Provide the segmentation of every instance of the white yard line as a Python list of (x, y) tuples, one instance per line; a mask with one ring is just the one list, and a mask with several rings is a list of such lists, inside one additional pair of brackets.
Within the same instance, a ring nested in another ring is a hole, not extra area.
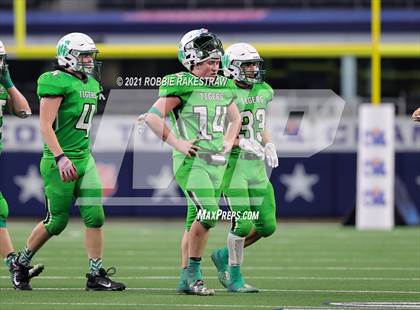
[[(419, 295), (420, 291), (401, 291), (379, 290), (331, 290), (327, 289), (323, 290), (319, 289), (318, 290), (312, 289), (262, 289), (259, 291), (266, 292), (284, 292), (321, 293), (350, 293), (373, 294), (415, 294)], [(146, 290), (155, 291), (171, 291), (175, 292), (175, 288), (156, 288), (138, 287), (133, 288), (127, 288), (127, 290), (138, 291), (148, 291)], [(85, 290), (82, 288), (34, 288), (35, 291), (80, 291)], [(15, 290), (12, 288), (0, 288), (0, 291), (10, 291)], [(223, 289), (216, 289), (216, 291), (226, 291)]]
[(10, 302), (2, 303), (0, 301), (0, 305), (26, 305), (31, 306), (35, 305), (56, 306), (77, 306), (84, 307), (93, 306), (116, 307), (146, 307), (144, 306), (153, 307), (163, 307), (190, 308), (237, 308), (244, 309), (255, 308), (284, 309), (282, 310), (291, 309), (311, 309), (315, 310), (320, 309), (331, 309), (331, 307), (320, 307), (292, 306), (270, 305), (252, 305), (218, 304), (174, 304), (170, 303), (166, 304), (142, 303), (71, 303), (58, 303), (50, 302), (52, 303), (44, 302), (20, 302), (8, 303)]
[[(420, 284), (420, 278), (409, 278), (375, 277), (296, 277), (274, 276), (246, 276), (247, 279), (272, 280), (305, 280), (328, 281), (332, 280), (349, 281), (418, 281)], [(179, 276), (119, 276), (118, 279), (125, 280), (170, 280), (179, 279)], [(86, 279), (82, 276), (41, 276), (36, 279), (39, 280), (56, 280), (79, 279)], [(218, 277), (214, 276), (206, 276), (205, 279), (218, 279)], [(0, 276), (0, 279), (10, 279), (10, 276)]]
[[(247, 270), (265, 270), (269, 271), (278, 270), (319, 270), (326, 271), (324, 270), (341, 271), (406, 271), (420, 271), (420, 267), (385, 267), (387, 266), (379, 267), (356, 267), (334, 266), (268, 266), (244, 266), (240, 269)], [(176, 266), (121, 266), (116, 269), (121, 270), (179, 270), (180, 268)], [(73, 266), (47, 266), (45, 267), (49, 270), (79, 270), (84, 268)], [(203, 266), (202, 269), (205, 270), (215, 270), (215, 267), (211, 266)], [(7, 270), (7, 267), (0, 267), (0, 270)], [(41, 262), (41, 260), (37, 260), (37, 263)]]

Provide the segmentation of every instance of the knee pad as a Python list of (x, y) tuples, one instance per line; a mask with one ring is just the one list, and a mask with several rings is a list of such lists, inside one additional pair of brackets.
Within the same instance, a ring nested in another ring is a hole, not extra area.
[(209, 229), (215, 227), (217, 223), (217, 219), (201, 219), (201, 220), (199, 219), (200, 224), (207, 229)]
[(201, 224), (201, 225), (207, 229), (209, 229), (215, 227), (217, 223), (218, 219), (218, 206), (206, 206), (208, 207), (198, 210), (197, 215), (197, 219)]
[(105, 216), (104, 211), (102, 206), (90, 206), (88, 210), (88, 212), (84, 212), (83, 217), (84, 222), (86, 227), (89, 228), (99, 228), (103, 226), (105, 221)]
[(240, 237), (244, 237), (248, 236), (252, 229), (253, 225), (252, 221), (248, 220), (244, 220), (240, 219), (236, 220), (237, 219), (233, 219), (232, 222), (231, 232), (235, 235)]
[(8, 205), (7, 202), (0, 192), (0, 228), (2, 228), (6, 227), (6, 221), (8, 217), (9, 213)]
[(51, 213), (48, 213), (47, 217), (44, 221), (43, 223), (45, 228), (50, 235), (59, 235), (65, 228), (67, 224), (69, 219), (69, 215), (60, 214), (56, 214), (52, 215)]
[[(199, 191), (195, 192), (191, 191), (187, 191), (187, 195), (188, 194), (193, 204), (197, 211), (196, 218), (207, 230), (215, 226), (217, 222), (219, 214), (218, 213), (219, 208), (218, 203), (215, 198), (211, 197), (209, 193), (204, 191), (204, 192)], [(214, 192), (212, 195), (214, 196)]]
[(257, 232), (264, 237), (268, 237), (272, 235), (275, 232), (276, 228), (276, 222), (267, 222), (269, 223), (264, 223), (260, 229), (257, 229)]

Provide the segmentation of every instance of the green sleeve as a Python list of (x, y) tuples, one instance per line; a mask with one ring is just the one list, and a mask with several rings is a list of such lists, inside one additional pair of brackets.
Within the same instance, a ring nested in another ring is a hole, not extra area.
[(159, 88), (159, 97), (171, 97), (173, 96), (180, 97), (183, 92), (182, 82), (181, 82), (183, 75), (183, 73), (178, 73), (174, 74), (168, 75), (164, 77), (161, 84)]
[(265, 94), (263, 95), (267, 96), (267, 102), (271, 102), (272, 101), (274, 96), (274, 92), (272, 88), (269, 84), (265, 83), (264, 82), (265, 90)]
[(0, 85), (0, 100), (6, 100), (8, 99), (8, 95), (7, 91), (3, 85), (1, 83)]
[(57, 70), (57, 71), (46, 72), (39, 77), (38, 82), (37, 93), (39, 97), (58, 96), (63, 96), (66, 94), (67, 86), (66, 80), (62, 72)]

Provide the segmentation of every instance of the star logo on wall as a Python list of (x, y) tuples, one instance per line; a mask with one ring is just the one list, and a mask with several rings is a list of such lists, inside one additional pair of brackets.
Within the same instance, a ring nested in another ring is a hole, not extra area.
[(314, 194), (312, 188), (315, 184), (319, 182), (319, 176), (316, 174), (307, 174), (304, 165), (301, 163), (296, 164), (292, 173), (290, 174), (284, 174), (280, 176), (280, 180), (287, 188), (285, 196), (285, 200), (288, 202), (291, 202), (299, 197), (303, 199), (308, 202), (312, 202), (314, 199)]

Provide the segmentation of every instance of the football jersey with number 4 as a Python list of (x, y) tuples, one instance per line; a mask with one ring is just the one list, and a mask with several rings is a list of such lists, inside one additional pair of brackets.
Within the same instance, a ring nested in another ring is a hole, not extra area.
[[(53, 127), (59, 143), (63, 150), (66, 156), (79, 158), (88, 155), (90, 151), (90, 131), (92, 123), (92, 119), (97, 110), (98, 97), (101, 89), (98, 81), (89, 76), (84, 81), (69, 73), (59, 70), (43, 73), (39, 78), (38, 83), (37, 93), (40, 98), (45, 97), (61, 96), (62, 100)], [(53, 157), (53, 154), (45, 143), (43, 157)]]
[[(264, 82), (264, 83), (253, 84), (252, 88), (246, 89), (236, 86), (236, 97), (235, 102), (240, 112), (242, 120), (242, 124), (239, 135), (239, 138), (243, 138), (256, 140), (262, 145), (266, 121), (266, 114), (268, 106), (268, 103), (272, 101), (274, 92), (270, 85)], [(240, 154), (240, 148), (235, 146), (232, 150), (232, 154)]]

